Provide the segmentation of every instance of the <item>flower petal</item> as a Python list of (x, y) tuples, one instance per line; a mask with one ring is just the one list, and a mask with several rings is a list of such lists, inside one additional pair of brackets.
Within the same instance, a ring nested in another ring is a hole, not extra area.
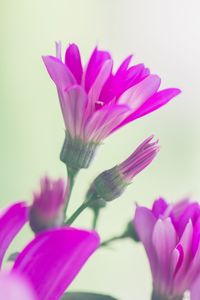
[(89, 115), (94, 112), (95, 107), (95, 103), (102, 99), (99, 98), (103, 86), (107, 80), (111, 73), (112, 68), (113, 64), (112, 60), (107, 60), (103, 65), (99, 73), (91, 87), (89, 91), (88, 98), (88, 102), (87, 115)]
[(89, 91), (97, 76), (106, 60), (110, 60), (111, 59), (111, 55), (106, 51), (101, 51), (96, 48), (95, 48), (89, 60), (85, 73), (85, 88), (87, 93)]
[(160, 78), (156, 75), (150, 75), (147, 77), (136, 85), (135, 85), (127, 90), (122, 94), (118, 100), (118, 103), (122, 104), (126, 104), (130, 106), (132, 110), (132, 112), (135, 112), (138, 108), (142, 106), (144, 102), (150, 98), (151, 96), (155, 94), (158, 89), (160, 85)]
[(141, 242), (142, 242), (144, 246), (148, 256), (151, 268), (152, 273), (154, 274), (156, 273), (157, 263), (157, 259), (155, 251), (152, 242), (152, 237), (153, 231), (156, 221), (156, 219), (152, 212), (148, 209), (144, 207), (137, 207), (136, 210), (134, 220), (133, 222), (137, 233)]
[(156, 202), (155, 200), (153, 204), (152, 211), (156, 218), (162, 217), (162, 216), (167, 208), (168, 206), (168, 205), (164, 198), (160, 198), (156, 200)]
[(39, 300), (58, 300), (80, 270), (89, 257), (96, 249), (99, 245), (99, 237), (95, 232), (76, 229), (70, 227), (68, 228), (63, 228), (44, 232), (40, 234), (30, 243), (26, 247), (19, 255), (16, 260), (13, 269), (19, 271), (29, 279), (36, 291)]
[(31, 287), (26, 280), (17, 274), (13, 273), (0, 273), (0, 300), (34, 300), (38, 299), (35, 296), (33, 291)]
[(58, 89), (59, 89), (62, 91), (69, 87), (69, 86), (74, 84), (77, 82), (76, 81), (73, 75), (66, 65), (61, 62), (58, 58), (51, 56), (43, 56), (42, 58), (45, 65), (50, 76), (54, 82)]
[(66, 128), (69, 130), (71, 136), (73, 137), (77, 136), (80, 137), (83, 120), (85, 116), (85, 112), (87, 101), (87, 96), (85, 92), (80, 86), (76, 85), (74, 85), (67, 90), (63, 93), (62, 102), (62, 110)]
[(10, 244), (17, 234), (28, 220), (28, 208), (23, 201), (22, 203), (17, 203), (9, 207), (0, 217), (0, 266), (1, 268), (3, 258), (5, 254), (5, 253), (8, 248)]
[(121, 124), (120, 123), (120, 127), (134, 120), (144, 116), (158, 109), (166, 104), (173, 98), (182, 92), (178, 89), (174, 88), (172, 88), (168, 89), (162, 90), (156, 93), (151, 97), (140, 107), (133, 113)]
[(78, 46), (75, 44), (71, 44), (67, 49), (65, 55), (65, 63), (66, 65), (72, 73), (76, 79), (78, 84), (82, 83), (81, 82), (83, 71), (80, 54)]
[(173, 274), (170, 266), (171, 256), (176, 246), (177, 241), (177, 237), (176, 232), (173, 225), (172, 224), (170, 218), (168, 218), (163, 220), (159, 218), (154, 227), (154, 229), (152, 239), (153, 245), (157, 255), (158, 261), (157, 271), (156, 278), (154, 278), (156, 284), (157, 283), (161, 288), (161, 286), (166, 287)]
[(85, 126), (84, 133), (85, 131), (85, 140), (92, 140), (99, 141), (103, 139), (109, 135), (115, 126), (126, 117), (129, 110), (127, 106), (121, 105), (117, 105), (113, 104), (115, 105), (106, 105), (101, 109), (97, 110), (88, 121)]

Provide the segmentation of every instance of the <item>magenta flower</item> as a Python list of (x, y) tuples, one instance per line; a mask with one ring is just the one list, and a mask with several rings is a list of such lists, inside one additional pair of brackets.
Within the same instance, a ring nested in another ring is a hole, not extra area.
[[(124, 60), (116, 72), (112, 72), (113, 62), (111, 55), (106, 51), (102, 51), (95, 48), (87, 64), (83, 67), (78, 46), (71, 44), (66, 50), (64, 63), (62, 62), (61, 53), (61, 44), (56, 44), (57, 56), (44, 56), (43, 60), (50, 76), (56, 85), (66, 128), (67, 139), (65, 146), (61, 154), (61, 159), (68, 164), (77, 166), (77, 158), (80, 154), (78, 150), (82, 145), (81, 155), (83, 160), (84, 155), (93, 157), (94, 147), (113, 132), (122, 126), (155, 110), (166, 104), (166, 103), (181, 92), (176, 87), (158, 91), (160, 86), (161, 80), (157, 75), (152, 75), (149, 70), (142, 64), (129, 67), (132, 56), (130, 56)], [(89, 162), (80, 162), (81, 167), (88, 167)], [(76, 159), (73, 160), (74, 152), (78, 152)], [(64, 157), (67, 151), (68, 153), (68, 158)], [(87, 149), (83, 148), (86, 143)]]
[(198, 203), (185, 200), (173, 205), (168, 204), (164, 199), (161, 198), (154, 202), (152, 209), (148, 209), (144, 207), (137, 207), (134, 220), (134, 225), (141, 241), (143, 244), (147, 253), (151, 269), (153, 280), (154, 291), (152, 295), (152, 300), (182, 300), (185, 291), (189, 290), (193, 291), (191, 300), (196, 300), (200, 298), (195, 298), (195, 291), (197, 290), (192, 287), (200, 274), (200, 207)]
[(34, 193), (33, 202), (30, 208), (29, 213), (29, 219), (32, 230), (36, 233), (49, 228), (57, 227), (63, 224), (64, 218), (65, 218), (64, 213), (64, 208), (66, 204), (66, 198), (65, 200), (66, 194), (65, 196), (66, 190), (65, 183), (63, 179), (53, 180), (47, 177), (43, 177), (40, 182), (41, 188), (40, 192)]
[(128, 158), (118, 165), (110, 169), (105, 171), (98, 175), (92, 184), (87, 194), (87, 200), (93, 199), (94, 200), (98, 199), (102, 199), (106, 201), (110, 201), (115, 199), (119, 197), (123, 193), (125, 189), (131, 182), (134, 177), (148, 166), (153, 160), (158, 153), (159, 149), (158, 141), (153, 141), (153, 135), (148, 138), (136, 148), (136, 149)]
[[(99, 245), (99, 236), (93, 231), (79, 230), (79, 229), (63, 227), (47, 231), (37, 235), (21, 252), (18, 256), (10, 273), (7, 275), (1, 272), (0, 279), (1, 292), (0, 299), (2, 294), (9, 295), (4, 300), (51, 300), (58, 300), (73, 280), (89, 257), (96, 249)], [(11, 242), (17, 233), (28, 220), (28, 207), (23, 203), (17, 203), (9, 208), (0, 218), (0, 262), (2, 262), (5, 253)], [(12, 286), (14, 290), (18, 291), (20, 298), (13, 298), (13, 293), (9, 293), (8, 289), (11, 282), (14, 282)], [(31, 288), (34, 291), (36, 298), (34, 298)], [(28, 281), (29, 288), (26, 283)]]

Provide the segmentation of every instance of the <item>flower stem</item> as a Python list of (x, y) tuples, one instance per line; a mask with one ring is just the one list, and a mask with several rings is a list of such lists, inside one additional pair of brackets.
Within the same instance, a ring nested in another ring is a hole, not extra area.
[(99, 215), (99, 209), (95, 209), (97, 210), (94, 210), (94, 213), (92, 225), (92, 229), (96, 229)]
[(100, 247), (105, 247), (111, 243), (118, 240), (125, 238), (127, 236), (121, 235), (119, 236), (115, 236), (101, 243)]
[(72, 215), (65, 223), (65, 225), (71, 225), (74, 221), (87, 207), (89, 203), (87, 202), (83, 202), (82, 204)]
[(65, 200), (66, 206), (65, 204), (64, 215), (66, 215), (67, 210), (71, 196), (72, 192), (75, 182), (76, 175), (77, 175), (79, 170), (77, 169), (73, 169), (69, 167), (67, 167), (68, 178), (69, 182), (69, 186), (66, 192)]

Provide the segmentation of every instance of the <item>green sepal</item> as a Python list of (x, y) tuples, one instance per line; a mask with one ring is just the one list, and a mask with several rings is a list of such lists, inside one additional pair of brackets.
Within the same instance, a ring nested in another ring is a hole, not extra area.
[(79, 138), (72, 138), (68, 132), (66, 132), (65, 139), (60, 155), (60, 160), (66, 164), (66, 165), (72, 169), (78, 170), (84, 168), (88, 168), (95, 154), (97, 146), (100, 145), (96, 142), (92, 142), (86, 143), (82, 140)]
[(103, 172), (99, 175), (97, 177), (92, 184), (86, 195), (86, 199), (102, 199), (107, 202), (111, 201), (121, 196), (129, 183), (125, 181), (120, 172), (117, 165), (114, 168), (107, 170)]

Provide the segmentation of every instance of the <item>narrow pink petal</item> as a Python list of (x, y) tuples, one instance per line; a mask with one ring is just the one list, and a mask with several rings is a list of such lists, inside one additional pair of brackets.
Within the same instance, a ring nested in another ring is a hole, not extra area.
[(175, 285), (179, 285), (180, 287), (180, 283), (183, 282), (186, 273), (190, 265), (190, 264), (192, 257), (192, 244), (193, 230), (193, 226), (191, 220), (190, 220), (186, 226), (179, 243), (180, 243), (181, 246), (183, 250), (184, 256), (183, 262), (182, 263), (175, 277), (174, 282)]
[(108, 78), (110, 76), (113, 64), (112, 60), (107, 60), (103, 65), (99, 73), (91, 87), (89, 91), (88, 98), (88, 105), (86, 113), (88, 115), (92, 114), (95, 108), (95, 103), (98, 103), (99, 99), (100, 100), (99, 96), (103, 86)]
[(23, 201), (22, 203), (17, 203), (9, 207), (0, 217), (0, 267), (1, 267), (4, 256), (10, 244), (17, 234), (28, 220), (28, 208)]
[(127, 69), (133, 56), (134, 55), (129, 55), (121, 64), (117, 70), (115, 75), (117, 76), (121, 74), (122, 73), (124, 73)]
[(132, 110), (132, 112), (135, 112), (138, 108), (142, 106), (145, 101), (155, 94), (158, 89), (160, 85), (160, 78), (156, 75), (150, 75), (136, 85), (130, 88), (124, 92), (118, 100), (118, 103), (122, 104), (126, 104), (130, 106)]
[(96, 250), (99, 245), (99, 236), (93, 231), (89, 231), (76, 229), (71, 227), (67, 228), (63, 228), (44, 232), (40, 234), (31, 242), (27, 246), (19, 255), (16, 260), (13, 269), (14, 271), (18, 271), (28, 278), (34, 287), (39, 300), (58, 300), (76, 276), (91, 254)]
[(127, 107), (122, 105), (106, 105), (101, 109), (97, 110), (88, 121), (85, 126), (84, 130), (85, 134), (85, 139), (88, 140), (92, 140), (99, 141), (103, 139), (108, 135), (109, 135), (115, 126), (127, 116), (128, 111), (129, 111)]
[(65, 123), (66, 127), (69, 131), (71, 135), (71, 136), (75, 137), (76, 136), (80, 137), (81, 133), (82, 126), (83, 120), (85, 116), (85, 110), (87, 102), (87, 96), (85, 92), (80, 86), (76, 85), (74, 85), (67, 90), (63, 93), (62, 104), (62, 110)]
[(106, 51), (101, 51), (96, 48), (95, 48), (89, 60), (85, 73), (85, 88), (87, 93), (89, 91), (97, 76), (106, 60), (110, 60), (111, 59), (111, 55)]
[(114, 98), (117, 99), (127, 90), (131, 87), (133, 86), (143, 79), (142, 74), (144, 69), (144, 65), (142, 64), (138, 64), (122, 72), (118, 72), (114, 75), (110, 76), (103, 88), (100, 95), (100, 100), (104, 102), (104, 103), (108, 103), (110, 101)]
[[(199, 204), (194, 202), (191, 202), (191, 203), (186, 199), (177, 204), (172, 208), (171, 217), (172, 220), (177, 232), (181, 238), (189, 219), (191, 219), (192, 223), (195, 224), (198, 217), (200, 213)], [(181, 211), (177, 211), (181, 209)]]
[(168, 205), (164, 198), (160, 198), (158, 199), (155, 201), (154, 201), (152, 209), (152, 211), (156, 218), (158, 218), (162, 217), (162, 216), (166, 210), (168, 206)]
[(0, 273), (0, 300), (35, 300), (37, 299), (31, 287), (25, 279), (19, 275), (14, 273)]
[(67, 49), (65, 55), (65, 63), (66, 65), (72, 73), (76, 79), (78, 84), (82, 83), (81, 82), (83, 71), (80, 54), (78, 46), (75, 44), (71, 44)]
[(157, 270), (157, 259), (155, 250), (152, 243), (152, 236), (154, 228), (156, 221), (156, 219), (152, 212), (148, 209), (144, 207), (137, 207), (136, 210), (134, 220), (133, 222), (137, 233), (141, 242), (142, 242), (147, 253), (147, 254), (151, 268), (152, 274), (155, 275)]
[(155, 225), (154, 228), (152, 239), (153, 245), (157, 255), (158, 261), (158, 270), (156, 276), (155, 282), (159, 281), (161, 285), (166, 286), (167, 286), (168, 283), (173, 274), (171, 272), (171, 268), (170, 264), (171, 258), (172, 253), (176, 246), (177, 240), (177, 236), (174, 228), (171, 222), (170, 218), (164, 219), (166, 220), (158, 219), (158, 220)]
[(176, 274), (179, 270), (183, 262), (184, 258), (184, 253), (183, 248), (181, 244), (178, 244), (174, 250), (173, 250), (171, 258), (171, 272), (173, 276), (173, 280), (176, 275)]
[(173, 89), (168, 89), (160, 91), (156, 93), (151, 97), (140, 107), (134, 112), (129, 115), (115, 130), (125, 125), (134, 120), (144, 116), (158, 109), (166, 104), (173, 98), (179, 94), (180, 94), (181, 91), (178, 89)]
[(45, 65), (50, 76), (54, 82), (58, 89), (59, 89), (62, 91), (69, 87), (70, 86), (76, 83), (76, 81), (73, 75), (66, 65), (61, 62), (58, 58), (51, 56), (43, 56), (42, 58)]

